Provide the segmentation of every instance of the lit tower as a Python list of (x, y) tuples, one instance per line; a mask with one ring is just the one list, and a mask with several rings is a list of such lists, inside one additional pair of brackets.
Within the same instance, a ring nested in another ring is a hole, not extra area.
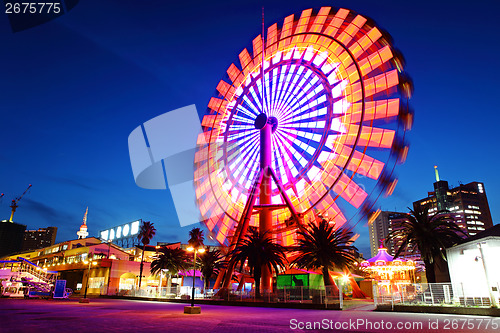
[(448, 196), (449, 188), (448, 182), (443, 180), (440, 180), (438, 171), (437, 166), (434, 166), (436, 179), (436, 182), (433, 184), (434, 186), (435, 195), (437, 200), (437, 207), (438, 211), (443, 211), (447, 209), (449, 200)]
[(79, 239), (83, 239), (87, 237), (88, 235), (86, 221), (87, 221), (88, 207), (87, 208), (83, 218), (83, 223), (80, 227), (79, 231), (77, 232), (78, 238)]

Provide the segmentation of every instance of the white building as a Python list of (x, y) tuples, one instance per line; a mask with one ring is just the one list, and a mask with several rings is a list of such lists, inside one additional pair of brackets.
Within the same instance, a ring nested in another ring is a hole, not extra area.
[(488, 301), (498, 307), (500, 303), (500, 266), (498, 263), (500, 256), (500, 224), (496, 225), (468, 238), (461, 243), (447, 249), (447, 255), (449, 271), (455, 298), (463, 298), (455, 301), (468, 302), (471, 306), (478, 302)]

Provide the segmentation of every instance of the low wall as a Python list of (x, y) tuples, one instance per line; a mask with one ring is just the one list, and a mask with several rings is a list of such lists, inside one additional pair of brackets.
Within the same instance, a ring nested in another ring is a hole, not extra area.
[(470, 315), (493, 316), (500, 317), (500, 308), (491, 308), (469, 307), (436, 306), (426, 306), (404, 305), (396, 305), (392, 306), (387, 304), (377, 305), (376, 311), (399, 312), (424, 313), (451, 314)]

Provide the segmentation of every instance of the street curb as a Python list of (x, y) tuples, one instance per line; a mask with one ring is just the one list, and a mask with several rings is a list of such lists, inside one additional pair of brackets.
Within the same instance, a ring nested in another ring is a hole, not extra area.
[(461, 307), (435, 306), (417, 306), (399, 305), (395, 305), (392, 309), (391, 305), (378, 305), (374, 311), (389, 312), (400, 312), (423, 313), (448, 314), (470, 315), (491, 316), (500, 317), (500, 309), (496, 308), (483, 308)]
[[(299, 303), (280, 303), (258, 302), (231, 301), (217, 300), (211, 300), (195, 299), (195, 304), (200, 305), (216, 305), (229, 306), (252, 307), (284, 308), (299, 309), (331, 310), (340, 310), (340, 304), (328, 304), (327, 307), (323, 304)], [(179, 303), (190, 304), (191, 300), (171, 299), (154, 298), (144, 297), (122, 296), (113, 296), (101, 295), (100, 298), (123, 299), (146, 301), (153, 301), (164, 302)]]

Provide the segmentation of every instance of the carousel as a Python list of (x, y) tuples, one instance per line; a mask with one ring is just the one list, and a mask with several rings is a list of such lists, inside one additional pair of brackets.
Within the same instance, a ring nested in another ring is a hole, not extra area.
[(376, 256), (370, 259), (361, 262), (360, 266), (362, 270), (369, 274), (372, 280), (376, 283), (380, 295), (391, 295), (395, 293), (399, 293), (413, 283), (415, 279), (415, 270), (416, 266), (414, 261), (401, 259), (400, 258), (394, 259), (394, 257), (387, 253), (387, 249), (383, 247), (380, 247)]

